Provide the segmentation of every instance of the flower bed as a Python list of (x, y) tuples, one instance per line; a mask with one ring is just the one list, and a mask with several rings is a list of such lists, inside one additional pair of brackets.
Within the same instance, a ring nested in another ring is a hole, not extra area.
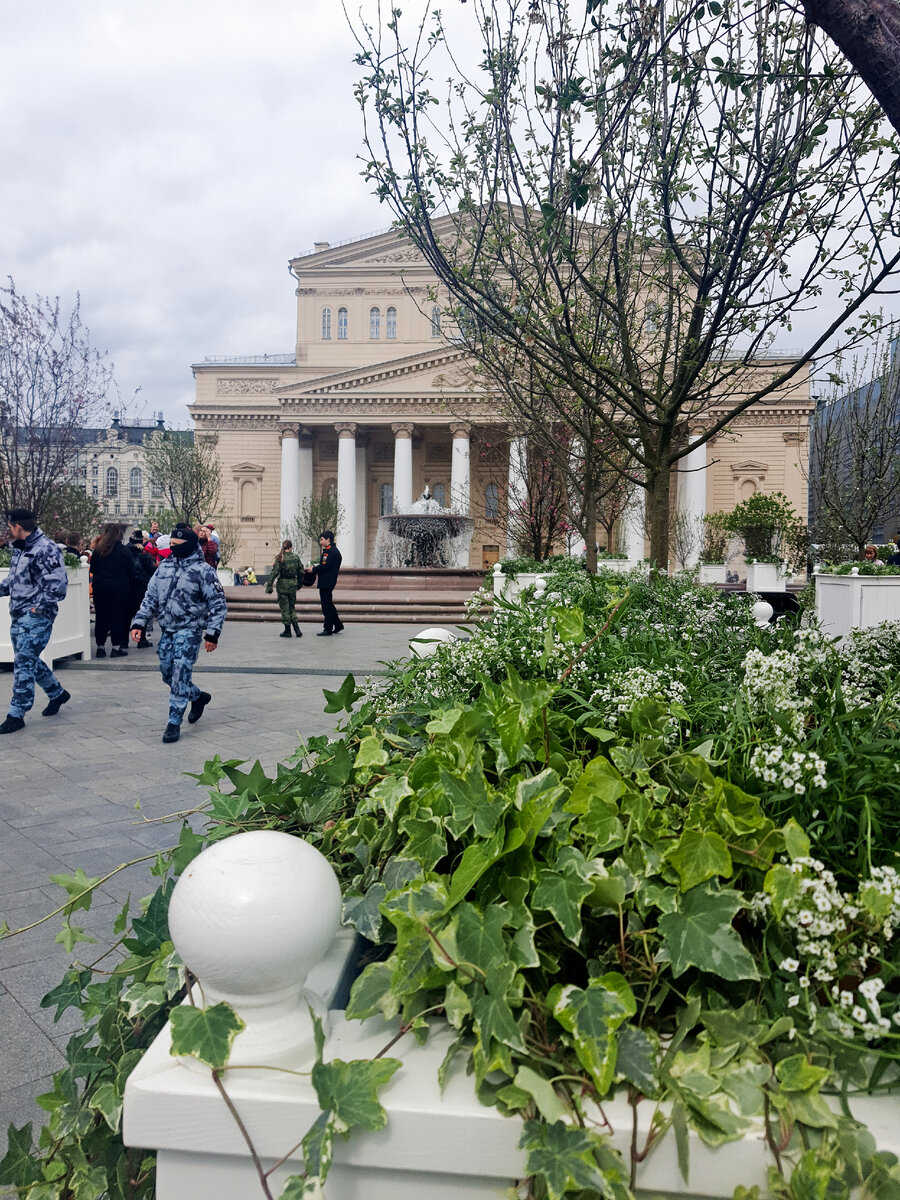
[[(257, 826), (295, 832), (319, 847), (341, 876), (345, 921), (384, 950), (352, 987), (348, 1017), (384, 1016), (397, 1033), (423, 1038), (438, 1025), (451, 1040), (440, 1073), (465, 1065), (481, 1100), (522, 1119), (521, 1145), (536, 1197), (627, 1197), (640, 1180), (641, 1163), (663, 1137), (672, 1139), (684, 1174), (692, 1135), (713, 1148), (744, 1137), (764, 1138), (780, 1196), (844, 1196), (865, 1177), (870, 1191), (892, 1196), (896, 1171), (851, 1117), (854, 1092), (896, 1085), (900, 1037), (898, 979), (900, 780), (896, 759), (900, 630), (857, 631), (840, 650), (814, 628), (755, 627), (750, 596), (720, 594), (664, 579), (595, 577), (565, 568), (524, 607), (501, 602), (470, 638), (403, 665), (361, 695), (352, 678), (326, 696), (329, 711), (347, 713), (336, 738), (312, 738), (274, 778), (214, 760), (197, 776), (209, 797), (210, 838)], [(167, 881), (128, 932), (128, 957), (115, 981), (74, 970), (52, 995), (59, 1008), (82, 1007), (86, 1020), (82, 1046), (99, 1036), (90, 1076), (59, 1076), (43, 1156), (17, 1155), (18, 1168), (51, 1180), (89, 1168), (114, 1181), (123, 1153), (111, 1131), (126, 1067), (182, 994), (183, 974), (166, 936)], [(348, 1125), (376, 1101), (354, 1109), (348, 1097), (365, 1064), (321, 1097), (320, 1132)], [(641, 1136), (612, 1142), (599, 1114), (613, 1095), (626, 1112), (641, 1113)], [(185, 828), (179, 846), (159, 867), (178, 874), (207, 840)], [(305, 1187), (327, 1170), (330, 1152), (307, 1154)]]

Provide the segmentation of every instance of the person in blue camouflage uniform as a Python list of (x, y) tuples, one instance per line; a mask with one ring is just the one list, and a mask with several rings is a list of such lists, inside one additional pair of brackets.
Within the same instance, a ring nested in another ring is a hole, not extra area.
[(224, 592), (214, 568), (206, 563), (200, 550), (198, 537), (189, 526), (180, 524), (173, 529), (170, 540), (171, 556), (161, 561), (149, 583), (143, 600), (132, 622), (132, 639), (138, 642), (148, 621), (155, 619), (159, 627), (157, 650), (162, 678), (170, 688), (168, 724), (161, 740), (167, 744), (178, 740), (184, 713), (190, 702), (189, 725), (199, 720), (211, 696), (193, 684), (192, 671), (203, 641), (207, 652), (215, 651), (227, 611)]
[(14, 662), (13, 688), (7, 717), (0, 726), (0, 735), (15, 732), (25, 727), (24, 716), (33, 707), (36, 681), (48, 695), (49, 702), (41, 715), (54, 716), (71, 697), (40, 657), (50, 638), (59, 604), (66, 596), (68, 582), (61, 549), (38, 528), (34, 512), (17, 507), (6, 514), (12, 548), (9, 576), (0, 583), (0, 596), (9, 596), (9, 605)]

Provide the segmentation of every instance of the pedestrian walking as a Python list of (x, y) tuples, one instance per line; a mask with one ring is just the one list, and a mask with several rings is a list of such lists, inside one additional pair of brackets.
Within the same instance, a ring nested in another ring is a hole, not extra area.
[(265, 590), (267, 594), (271, 594), (274, 586), (278, 598), (281, 620), (285, 629), (279, 636), (283, 638), (291, 638), (291, 629), (299, 639), (302, 635), (295, 608), (297, 591), (300, 586), (303, 569), (300, 559), (293, 553), (292, 541), (288, 539), (283, 541), (280, 551), (269, 573)]
[(341, 565), (342, 557), (334, 542), (334, 535), (332, 531), (326, 530), (319, 536), (320, 556), (318, 564), (311, 568), (309, 573), (316, 577), (324, 623), (324, 629), (316, 636), (330, 636), (341, 632), (344, 626), (339, 617), (332, 598)]
[[(126, 548), (133, 558), (135, 569), (135, 575), (130, 586), (128, 620), (129, 626), (142, 602), (149, 582), (155, 572), (155, 559), (144, 550), (144, 533), (140, 530), (135, 530), (130, 537)], [(145, 628), (140, 639), (137, 643), (137, 648), (151, 648), (153, 643), (146, 636), (149, 630)]]
[(0, 734), (12, 733), (24, 728), (24, 716), (33, 707), (36, 682), (47, 693), (49, 703), (42, 711), (42, 716), (55, 716), (71, 696), (39, 656), (49, 641), (59, 604), (66, 596), (68, 580), (61, 550), (40, 530), (34, 512), (23, 508), (13, 508), (6, 513), (10, 546), (12, 551), (8, 577), (0, 583), (0, 596), (8, 596), (14, 663), (13, 689), (7, 717), (0, 726)]
[(197, 536), (188, 525), (179, 524), (172, 530), (169, 543), (172, 554), (161, 562), (149, 583), (142, 603), (132, 622), (132, 638), (137, 643), (148, 621), (155, 618), (159, 626), (157, 650), (162, 678), (170, 688), (168, 723), (162, 738), (163, 743), (172, 743), (179, 739), (184, 713), (190, 703), (189, 724), (197, 723), (212, 695), (196, 687), (192, 679), (192, 671), (203, 641), (207, 652), (215, 651), (227, 611), (224, 592), (215, 570), (204, 561)]
[(121, 542), (125, 527), (115, 522), (103, 523), (91, 557), (90, 568), (95, 616), (95, 640), (97, 644), (96, 658), (106, 658), (106, 638), (111, 637), (110, 658), (126, 657), (128, 653), (128, 630), (131, 617), (130, 596), (137, 579), (137, 570), (132, 555)]

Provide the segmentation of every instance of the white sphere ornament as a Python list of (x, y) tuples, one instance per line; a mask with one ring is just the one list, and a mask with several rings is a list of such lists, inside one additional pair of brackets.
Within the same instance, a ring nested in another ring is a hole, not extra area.
[(450, 630), (440, 627), (434, 627), (423, 630), (410, 641), (410, 653), (420, 658), (432, 656), (439, 646), (445, 643), (458, 640), (457, 635)]
[(333, 868), (317, 849), (300, 838), (284, 833), (264, 830), (238, 834), (210, 846), (190, 863), (174, 887), (169, 906), (169, 928), (176, 950), (199, 984), (193, 987), (194, 1002), (204, 1008), (226, 1001), (247, 1025), (235, 1038), (229, 1060), (230, 1065), (278, 1064), (294, 1068), (306, 1065), (314, 1058), (313, 1026), (308, 1007), (324, 1012), (324, 1003), (303, 988), (308, 973), (325, 955), (340, 925), (341, 893)]
[(757, 600), (752, 607), (752, 613), (754, 622), (758, 627), (762, 628), (768, 625), (774, 613), (774, 608), (769, 602), (762, 600)]
[(540, 577), (535, 582), (534, 589), (535, 587), (535, 597), (540, 598), (546, 592), (547, 586), (547, 582), (546, 578)]

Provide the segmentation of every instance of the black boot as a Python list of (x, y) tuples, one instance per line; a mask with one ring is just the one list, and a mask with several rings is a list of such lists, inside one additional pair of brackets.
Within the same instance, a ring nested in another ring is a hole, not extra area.
[(282, 638), (292, 638), (291, 628), (289, 624), (284, 624), (284, 631), (279, 636)]
[(292, 624), (294, 634), (297, 638), (301, 638), (303, 636), (298, 622), (294, 621)]

